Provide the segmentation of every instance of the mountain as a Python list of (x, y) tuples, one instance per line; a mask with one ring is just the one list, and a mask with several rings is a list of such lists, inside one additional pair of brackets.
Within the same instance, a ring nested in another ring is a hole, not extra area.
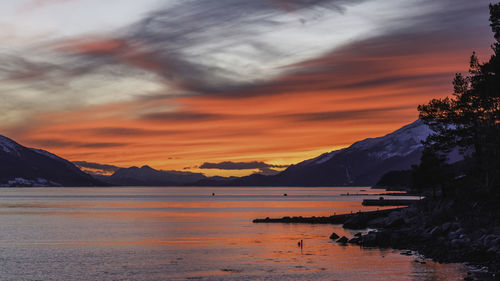
[(192, 183), (207, 179), (207, 177), (200, 173), (196, 173), (179, 171), (168, 171), (156, 170), (148, 166), (139, 167), (121, 168), (114, 172), (111, 176), (100, 176), (97, 178), (112, 185), (119, 186), (178, 186)]
[(365, 186), (374, 185), (386, 173), (393, 170), (407, 170), (413, 165), (419, 163), (423, 147), (421, 143), (433, 131), (420, 120), (416, 121), (382, 137), (370, 138), (357, 142), (346, 148), (327, 153), (291, 166), (282, 172), (274, 176), (252, 175), (232, 181), (231, 185), (246, 186)]
[(25, 147), (6, 137), (0, 135), (0, 186), (94, 186), (105, 185), (103, 183), (80, 170), (70, 162), (44, 150)]

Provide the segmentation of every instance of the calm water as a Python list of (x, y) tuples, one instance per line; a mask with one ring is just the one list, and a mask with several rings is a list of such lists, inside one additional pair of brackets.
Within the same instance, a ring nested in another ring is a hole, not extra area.
[[(441, 265), (428, 261), (424, 264), (415, 262), (415, 257), (404, 256), (394, 250), (364, 249), (354, 245), (340, 246), (327, 239), (333, 231), (341, 235), (354, 235), (337, 225), (252, 224), (251, 220), (258, 217), (305, 216), (317, 216), (371, 209), (360, 205), (362, 199), (379, 196), (344, 196), (340, 194), (377, 193), (382, 191), (359, 188), (204, 188), (193, 187), (171, 188), (23, 188), (0, 189), (0, 280), (423, 280), (459, 280), (465, 275), (465, 268), (460, 265)], [(304, 249), (297, 247), (297, 241), (304, 240)], [(217, 196), (210, 196), (213, 191)]]

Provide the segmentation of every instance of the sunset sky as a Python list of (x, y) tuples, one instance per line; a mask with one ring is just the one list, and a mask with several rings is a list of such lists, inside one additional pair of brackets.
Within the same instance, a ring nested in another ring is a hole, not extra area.
[(200, 172), (210, 175), (244, 175), (268, 169), (282, 169), (288, 165), (349, 145), (358, 140), (384, 135), (418, 118), (417, 105), (434, 98), (451, 94), (454, 73), (467, 71), (469, 55), (475, 50), (483, 61), (491, 54), (489, 46), (493, 41), (488, 24), (488, 1), (476, 0), (127, 0), (1, 0), (0, 5), (0, 133), (26, 146), (42, 148), (72, 161), (81, 161), (123, 167), (148, 165), (157, 169)]

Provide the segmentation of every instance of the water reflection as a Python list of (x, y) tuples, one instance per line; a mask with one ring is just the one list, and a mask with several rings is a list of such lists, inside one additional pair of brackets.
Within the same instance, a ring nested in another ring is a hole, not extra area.
[[(401, 256), (397, 250), (363, 249), (354, 245), (341, 246), (327, 239), (332, 231), (350, 237), (356, 233), (331, 225), (273, 224), (252, 224), (252, 218), (270, 216), (318, 216), (377, 208), (360, 206), (360, 201), (368, 196), (344, 196), (340, 194), (371, 193), (374, 197), (381, 192), (358, 188), (148, 188), (0, 189), (0, 249), (2, 253), (1, 280), (72, 280), (76, 278), (82, 280), (184, 280), (188, 279), (227, 280), (298, 280), (459, 280), (465, 272), (461, 265), (442, 265), (427, 261), (423, 263), (415, 262), (415, 257)], [(299, 240), (304, 240), (303, 248), (296, 245)]]

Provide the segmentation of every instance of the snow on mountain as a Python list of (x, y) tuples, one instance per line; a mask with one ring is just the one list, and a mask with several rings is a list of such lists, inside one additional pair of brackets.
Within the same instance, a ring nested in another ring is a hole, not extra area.
[(428, 126), (424, 124), (422, 120), (418, 120), (382, 137), (370, 138), (353, 143), (350, 147), (325, 153), (315, 158), (304, 161), (296, 165), (302, 166), (305, 165), (316, 165), (324, 163), (328, 161), (343, 151), (344, 153), (358, 151), (370, 151), (369, 156), (381, 159), (382, 160), (398, 156), (406, 156), (423, 147), (422, 142), (433, 132)]
[(382, 159), (386, 159), (397, 156), (405, 156), (423, 147), (422, 143), (433, 131), (428, 126), (424, 124), (422, 120), (418, 120), (382, 137), (366, 139), (362, 141), (354, 143), (349, 149), (357, 150), (374, 151), (369, 155)]
[(90, 186), (103, 185), (103, 183), (84, 173), (68, 161), (44, 150), (25, 147), (6, 137), (0, 135), (0, 186)]
[(15, 154), (19, 156), (19, 152), (18, 150), (20, 146), (17, 143), (10, 139), (1, 135), (0, 136), (0, 148), (6, 153)]
[(41, 149), (31, 148), (30, 149), (35, 152), (43, 155), (56, 160), (63, 160), (63, 159), (47, 151)]
[(329, 160), (340, 152), (344, 150), (345, 149), (339, 149), (341, 150), (337, 150), (321, 154), (321, 155), (315, 158), (309, 159), (301, 162), (297, 164), (297, 166), (301, 166), (314, 165), (320, 164), (325, 162)]

